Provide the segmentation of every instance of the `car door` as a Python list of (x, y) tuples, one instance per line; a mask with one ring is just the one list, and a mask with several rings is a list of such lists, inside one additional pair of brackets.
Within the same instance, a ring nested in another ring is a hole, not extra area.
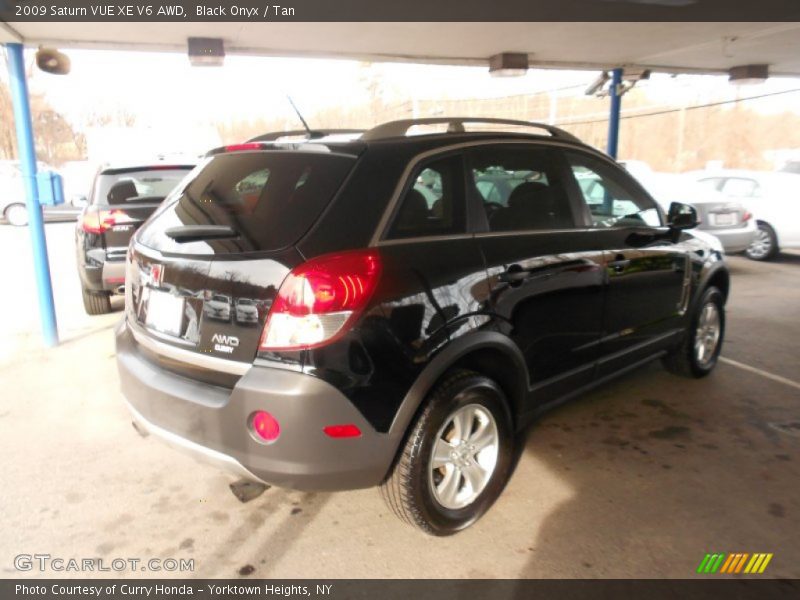
[(576, 150), (564, 152), (573, 177), (570, 188), (583, 204), (585, 218), (596, 247), (603, 252), (603, 263), (607, 281), (599, 362), (597, 375), (601, 377), (650, 356), (672, 343), (683, 327), (682, 317), (688, 305), (690, 274), (689, 250), (674, 242), (660, 210), (655, 202), (632, 177), (612, 162), (598, 155)]
[(467, 151), (467, 184), (479, 207), (476, 238), (485, 259), (491, 288), (489, 307), (500, 326), (518, 346), (524, 355), (537, 404), (561, 397), (592, 380), (601, 327), (604, 278), (602, 252), (597, 249), (592, 238), (576, 226), (576, 214), (563, 183), (569, 174), (551, 148), (538, 144), (488, 144)]

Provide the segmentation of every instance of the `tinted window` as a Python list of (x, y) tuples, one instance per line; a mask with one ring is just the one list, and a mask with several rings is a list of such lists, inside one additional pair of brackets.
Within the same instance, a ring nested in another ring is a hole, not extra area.
[(164, 199), (190, 171), (192, 167), (163, 168), (141, 170), (129, 169), (102, 172), (98, 177), (94, 189), (93, 204), (102, 205), (121, 205), (159, 201)]
[(567, 195), (553, 167), (546, 151), (528, 148), (486, 147), (471, 152), (469, 159), (469, 174), (482, 200), (491, 231), (507, 231), (557, 229), (569, 228), (574, 225)]
[[(186, 254), (220, 254), (278, 250), (294, 244), (311, 226), (339, 189), (356, 161), (352, 156), (305, 152), (240, 152), (214, 156), (193, 173), (191, 177), (141, 231), (139, 241), (145, 245), (164, 251)], [(178, 243), (166, 235), (164, 230), (184, 225), (217, 225), (230, 227), (238, 235), (228, 239)]]
[(744, 178), (728, 178), (724, 183), (721, 189), (722, 193), (730, 197), (742, 198), (758, 196), (760, 192), (759, 184), (755, 180)]
[(462, 159), (459, 154), (428, 163), (418, 169), (413, 179), (413, 183), (403, 196), (389, 233), (388, 238), (393, 239), (464, 233), (466, 230), (464, 185)]
[(619, 172), (598, 158), (568, 151), (566, 155), (579, 188), (591, 214), (593, 224), (598, 227), (661, 226), (661, 216), (655, 204), (643, 194), (638, 192), (623, 172)]

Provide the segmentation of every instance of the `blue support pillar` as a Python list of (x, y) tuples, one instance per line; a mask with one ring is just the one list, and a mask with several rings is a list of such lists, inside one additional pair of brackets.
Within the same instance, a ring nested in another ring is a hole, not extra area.
[(11, 92), (17, 139), (18, 152), (24, 183), (29, 221), (28, 225), (33, 249), (34, 266), (42, 331), (45, 345), (51, 347), (58, 344), (58, 334), (48, 257), (42, 210), (39, 202), (36, 178), (36, 157), (23, 53), (24, 49), (22, 44), (8, 43), (6, 47), (8, 60)]
[(612, 70), (611, 88), (610, 91), (610, 107), (609, 124), (607, 144), (607, 153), (613, 158), (617, 160), (621, 103), (621, 98), (620, 89), (622, 81), (623, 69), (619, 68)]

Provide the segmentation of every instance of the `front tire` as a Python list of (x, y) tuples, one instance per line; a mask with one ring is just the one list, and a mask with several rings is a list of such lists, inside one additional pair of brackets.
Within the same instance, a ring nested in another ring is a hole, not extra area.
[(18, 226), (19, 227), (27, 225), (28, 221), (28, 215), (26, 205), (19, 203), (8, 205), (4, 212), (4, 216), (8, 223), (14, 226)]
[(82, 288), (82, 295), (85, 312), (89, 315), (98, 315), (110, 313), (112, 311), (110, 297), (109, 293), (95, 293)]
[(684, 341), (681, 346), (672, 352), (663, 359), (664, 367), (672, 373), (686, 377), (699, 378), (707, 376), (716, 366), (723, 342), (725, 327), (724, 299), (720, 290), (712, 286), (704, 291), (693, 315)]
[(390, 474), (380, 487), (385, 501), (399, 518), (429, 534), (440, 536), (452, 535), (476, 522), (492, 505), (504, 488), (510, 474), (513, 456), (514, 440), (508, 403), (501, 388), (492, 380), (472, 371), (458, 370), (445, 377), (430, 395), (415, 422)]
[(745, 253), (750, 260), (763, 261), (770, 260), (776, 256), (779, 250), (777, 237), (773, 228), (768, 223), (759, 222), (757, 231), (755, 237), (745, 252)]

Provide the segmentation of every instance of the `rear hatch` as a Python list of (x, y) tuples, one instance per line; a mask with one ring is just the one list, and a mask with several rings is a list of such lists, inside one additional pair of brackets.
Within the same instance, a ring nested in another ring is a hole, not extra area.
[(303, 259), (293, 245), (307, 232), (336, 194), (355, 164), (355, 156), (324, 152), (267, 150), (230, 152), (211, 156), (180, 186), (135, 237), (126, 278), (126, 307), (128, 318), (145, 335), (205, 356), (251, 362), (256, 354), (266, 317), (284, 277)]
[(105, 251), (107, 261), (124, 260), (131, 237), (179, 182), (189, 173), (194, 165), (159, 165), (157, 166), (139, 166), (102, 170), (97, 177), (92, 194), (92, 202), (83, 217), (84, 228), (100, 235), (101, 246)]

